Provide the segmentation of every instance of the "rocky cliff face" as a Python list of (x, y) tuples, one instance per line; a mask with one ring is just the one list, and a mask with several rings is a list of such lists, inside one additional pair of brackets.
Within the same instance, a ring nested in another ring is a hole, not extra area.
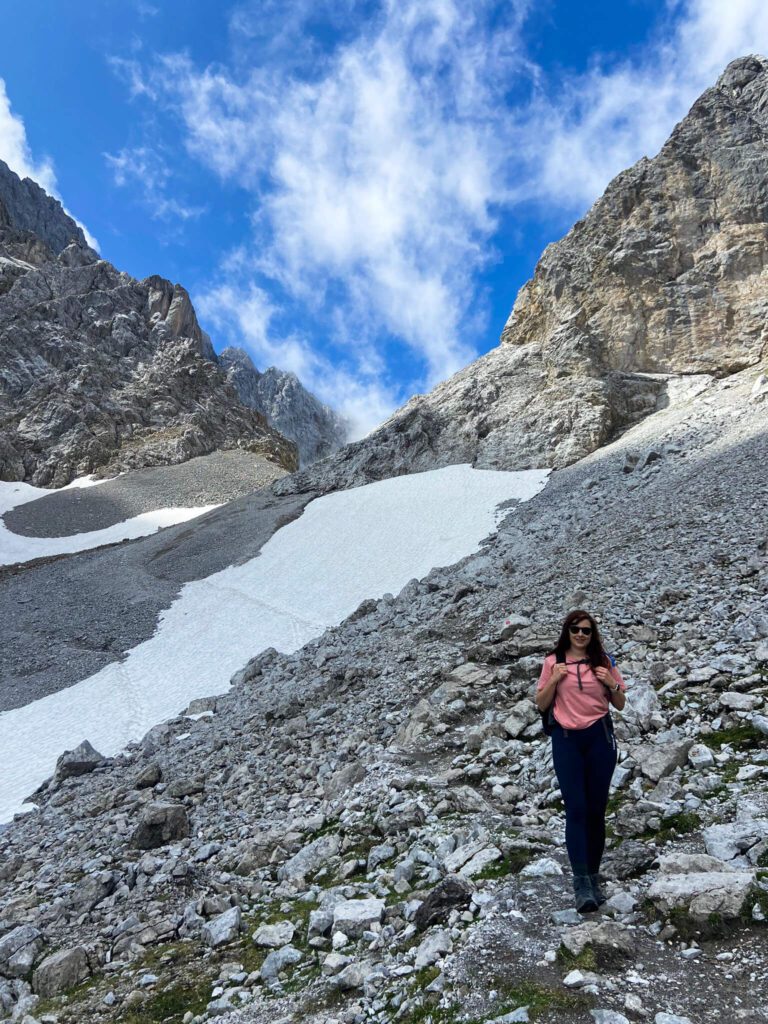
[(242, 348), (230, 347), (220, 352), (219, 361), (243, 402), (263, 414), (271, 425), (298, 445), (300, 465), (304, 467), (331, 454), (344, 444), (348, 431), (348, 424), (333, 409), (321, 402), (303, 386), (295, 374), (272, 367), (261, 373), (257, 370), (249, 356)]
[(757, 363), (765, 355), (768, 290), (764, 268), (768, 257), (768, 61), (760, 56), (734, 60), (715, 85), (700, 97), (654, 160), (645, 159), (617, 177), (587, 215), (561, 241), (547, 247), (531, 280), (522, 288), (503, 332), (501, 345), (425, 396), (416, 396), (365, 440), (344, 449), (325, 466), (282, 482), (282, 488), (347, 486), (393, 474), (467, 460), (480, 467), (518, 469), (539, 465), (565, 466), (589, 453), (663, 403), (666, 375), (707, 372), (722, 375)]
[(0, 480), (27, 480), (39, 486), (62, 486), (78, 475), (96, 471), (107, 474), (145, 466), (175, 463), (222, 448), (246, 447), (293, 471), (298, 466), (296, 447), (269, 426), (261, 414), (243, 404), (218, 365), (209, 338), (200, 328), (186, 290), (155, 275), (140, 282), (118, 271), (86, 246), (78, 228), (56, 203), (30, 182), (22, 182), (6, 168), (0, 175)]
[(13, 226), (33, 233), (57, 255), (72, 241), (84, 248), (88, 247), (82, 230), (72, 218), (64, 212), (59, 202), (51, 197), (35, 182), (28, 178), (22, 179), (11, 170), (6, 163), (0, 160), (0, 195), (2, 202), (0, 209), (0, 226)]

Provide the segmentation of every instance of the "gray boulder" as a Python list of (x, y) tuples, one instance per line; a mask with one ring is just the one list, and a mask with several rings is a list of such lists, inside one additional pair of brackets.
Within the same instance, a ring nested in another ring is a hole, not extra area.
[(44, 998), (58, 995), (78, 986), (91, 975), (86, 950), (81, 946), (72, 948), (61, 950), (46, 958), (34, 971), (32, 985), (34, 992)]
[(241, 924), (241, 913), (240, 908), (236, 906), (213, 918), (204, 925), (201, 931), (202, 940), (211, 948), (215, 948), (235, 940), (239, 935)]
[(278, 870), (278, 877), (281, 881), (300, 882), (308, 876), (312, 875), (325, 865), (328, 859), (338, 854), (340, 847), (340, 841), (338, 836), (334, 834), (329, 834), (319, 837), (305, 846), (283, 864)]
[(9, 977), (27, 977), (38, 955), (44, 944), (42, 933), (36, 928), (28, 924), (24, 924), (13, 929), (0, 939), (0, 974)]
[(87, 739), (78, 746), (72, 750), (66, 751), (59, 757), (56, 764), (55, 776), (58, 780), (90, 773), (104, 760), (103, 755), (94, 749)]
[(693, 919), (704, 922), (714, 915), (724, 919), (734, 919), (741, 915), (750, 899), (755, 881), (755, 873), (745, 871), (715, 872), (663, 875), (653, 882), (648, 891), (648, 897), (662, 910), (666, 912), (679, 908), (685, 909)]
[(263, 963), (260, 970), (261, 979), (267, 981), (275, 980), (280, 972), (302, 960), (303, 954), (297, 949), (291, 945), (287, 945), (278, 950), (274, 950), (268, 954)]
[(147, 805), (141, 813), (139, 821), (131, 839), (131, 845), (139, 849), (150, 849), (166, 845), (179, 839), (188, 837), (190, 833), (190, 824), (186, 809), (182, 804), (154, 802)]
[(371, 897), (362, 899), (345, 900), (334, 907), (333, 916), (333, 930), (341, 932), (351, 938), (358, 938), (373, 925), (381, 921), (384, 913), (385, 905), (383, 900)]
[[(263, 924), (254, 933), (252, 938), (255, 945), (263, 947), (279, 948), (289, 944), (293, 937), (295, 930), (294, 925), (289, 921), (284, 921), (273, 924)], [(312, 931), (310, 920), (310, 932)]]

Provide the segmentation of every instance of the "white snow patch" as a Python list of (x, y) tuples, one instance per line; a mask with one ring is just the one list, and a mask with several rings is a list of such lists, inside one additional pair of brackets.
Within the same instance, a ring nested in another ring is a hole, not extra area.
[(299, 518), (278, 530), (254, 559), (185, 585), (171, 607), (161, 615), (156, 635), (131, 650), (125, 661), (111, 664), (82, 682), (0, 716), (0, 823), (22, 809), (23, 800), (53, 771), (57, 757), (86, 738), (105, 756), (114, 755), (132, 740), (140, 739), (152, 726), (179, 713), (194, 699), (227, 691), (232, 674), (267, 646), (289, 653), (344, 619), (365, 599), (399, 592), (411, 579), (424, 577), (435, 567), (449, 565), (478, 550), (481, 541), (495, 530), (497, 505), (509, 499), (528, 500), (544, 487), (549, 470), (510, 472), (478, 470), (462, 465), (382, 481), (315, 499)]
[[(139, 515), (101, 530), (67, 536), (45, 538), (24, 536), (10, 532), (0, 518), (0, 566), (18, 564), (40, 558), (72, 553), (122, 541), (150, 535), (162, 528), (185, 522), (219, 506), (213, 505), (188, 508), (183, 507), (159, 509)], [(18, 506), (54, 493), (51, 489), (33, 487), (29, 484), (0, 482), (0, 517)], [(104, 482), (86, 476), (61, 489), (91, 487)]]

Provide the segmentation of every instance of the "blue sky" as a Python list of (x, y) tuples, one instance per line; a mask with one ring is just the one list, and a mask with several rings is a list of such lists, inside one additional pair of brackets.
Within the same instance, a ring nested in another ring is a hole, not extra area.
[(259, 369), (274, 365), (295, 371), (314, 392), (350, 417), (359, 436), (414, 393), (424, 391), (496, 344), (519, 287), (530, 277), (540, 252), (582, 216), (618, 170), (659, 149), (675, 123), (735, 55), (768, 51), (768, 6), (761, 0), (612, 0), (506, 0), (298, 0), (216, 3), (211, 0), (92, 0), (87, 4), (6, 0), (0, 44), (0, 158), (54, 192), (95, 238), (103, 257), (139, 278), (155, 272), (187, 286), (217, 349), (233, 343), (247, 347)]

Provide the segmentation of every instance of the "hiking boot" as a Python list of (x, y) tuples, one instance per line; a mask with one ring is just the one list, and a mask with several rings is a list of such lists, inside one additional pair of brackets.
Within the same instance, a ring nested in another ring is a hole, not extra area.
[(575, 899), (575, 907), (578, 913), (591, 913), (597, 910), (598, 906), (593, 891), (591, 880), (589, 875), (573, 875), (573, 884)]
[(593, 898), (598, 906), (603, 904), (608, 900), (600, 884), (601, 879), (599, 873), (589, 874), (589, 879), (591, 886)]

